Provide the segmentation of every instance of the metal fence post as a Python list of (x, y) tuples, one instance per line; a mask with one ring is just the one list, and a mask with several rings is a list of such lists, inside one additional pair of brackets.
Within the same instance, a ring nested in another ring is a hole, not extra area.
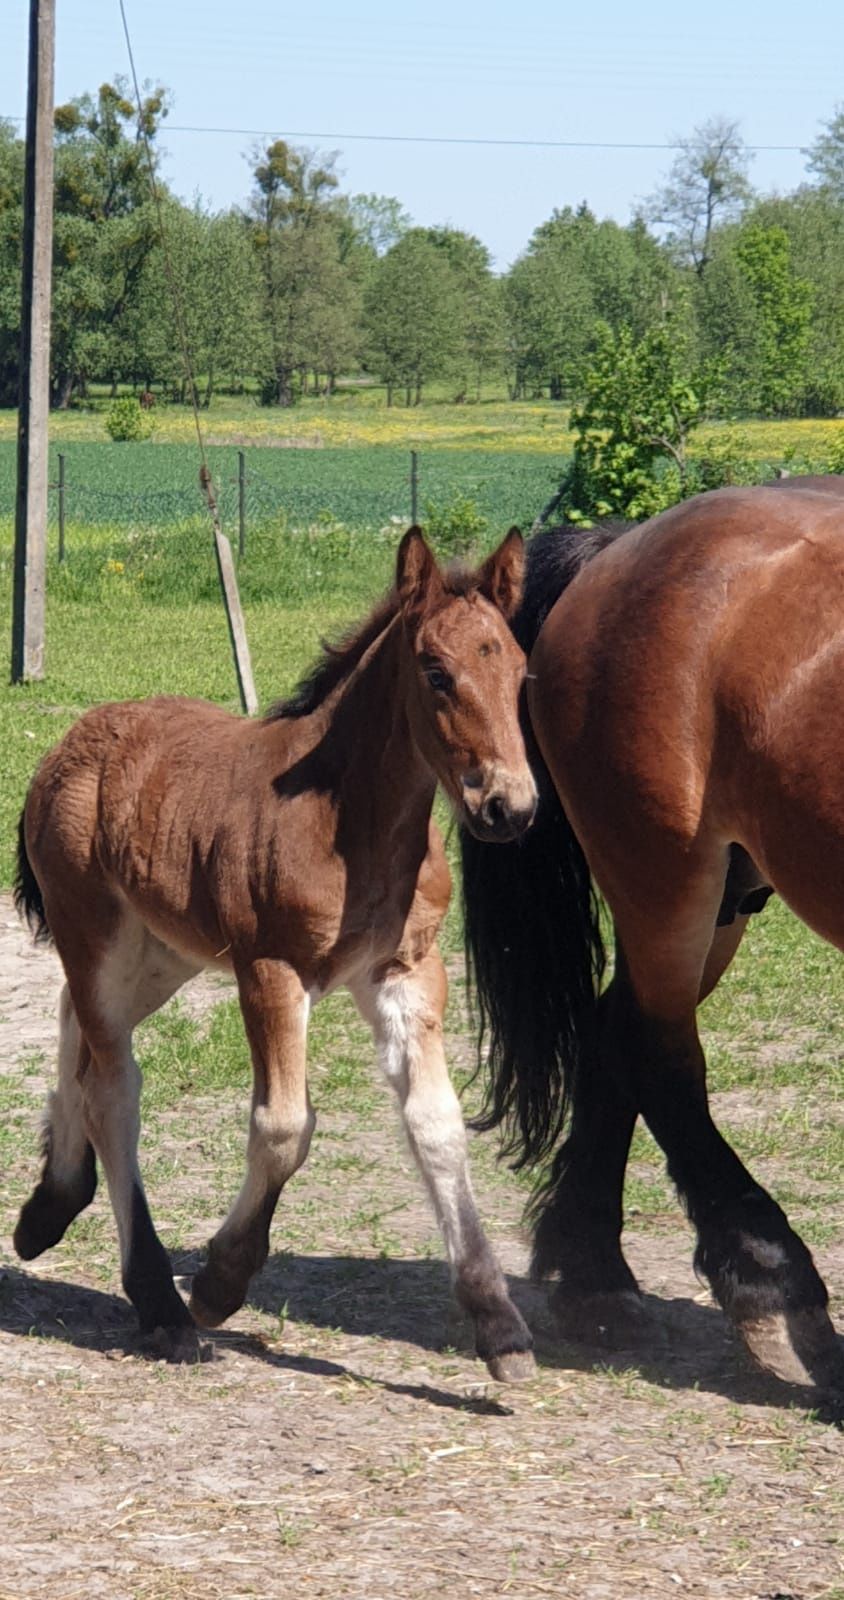
[(239, 557), (243, 557), (245, 552), (246, 524), (246, 488), (245, 455), (243, 450), (238, 450), (238, 549)]
[(411, 493), (411, 523), (417, 526), (418, 518), (418, 456), (416, 450), (411, 450), (411, 471), (410, 475)]
[(65, 454), (59, 453), (57, 457), (58, 463), (58, 478), (56, 487), (58, 492), (58, 561), (63, 564), (65, 557)]

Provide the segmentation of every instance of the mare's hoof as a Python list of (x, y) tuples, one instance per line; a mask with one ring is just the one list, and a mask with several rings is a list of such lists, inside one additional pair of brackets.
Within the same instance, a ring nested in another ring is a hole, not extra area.
[(196, 1365), (213, 1359), (213, 1348), (209, 1342), (201, 1339), (196, 1326), (181, 1325), (167, 1327), (159, 1326), (141, 1337), (141, 1349), (145, 1355), (174, 1364)]
[(640, 1295), (632, 1290), (575, 1295), (567, 1292), (562, 1284), (552, 1294), (550, 1302), (558, 1334), (568, 1342), (608, 1351), (631, 1351), (651, 1353), (667, 1346), (667, 1333), (663, 1326), (653, 1318)]
[(806, 1386), (814, 1386), (827, 1397), (844, 1398), (844, 1349), (826, 1312), (821, 1306), (771, 1314), (754, 1319), (746, 1319), (736, 1324), (738, 1331), (755, 1362), (785, 1382)]
[(196, 1324), (200, 1327), (207, 1329), (217, 1329), (228, 1319), (225, 1311), (212, 1308), (200, 1299), (194, 1290), (190, 1296), (188, 1308)]
[(511, 1384), (527, 1382), (536, 1376), (536, 1365), (532, 1351), (515, 1351), (489, 1358), (486, 1364), (491, 1375), (497, 1382)]

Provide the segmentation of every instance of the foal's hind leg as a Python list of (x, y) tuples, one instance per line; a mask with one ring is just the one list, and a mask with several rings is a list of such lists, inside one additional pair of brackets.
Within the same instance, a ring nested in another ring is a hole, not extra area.
[[(192, 1320), (173, 1283), (169, 1259), (153, 1228), (138, 1167), (140, 1073), (131, 1051), (132, 1030), (138, 1021), (158, 1008), (197, 969), (159, 943), (132, 913), (108, 903), (97, 907), (98, 917), (89, 918), (98, 935), (78, 926), (74, 914), (56, 904), (50, 907), (50, 923), (67, 976), (72, 1006), (65, 1013), (68, 1050), (62, 1054), (59, 1097), (51, 1103), (51, 1139), (80, 1155), (83, 1137), (93, 1145), (105, 1173), (118, 1230), (124, 1289), (136, 1308), (143, 1332), (166, 1329), (179, 1347)], [(69, 1041), (76, 1036), (70, 1013), (74, 1011), (80, 1035), (78, 1093), (70, 1084)], [(38, 1188), (20, 1216), (21, 1245), (30, 1242), (30, 1217), (37, 1214)], [(60, 1131), (56, 1112), (69, 1114)]]
[(67, 985), (62, 988), (59, 1011), (58, 1087), (49, 1095), (43, 1133), (44, 1166), (40, 1182), (22, 1210), (14, 1235), (14, 1248), (22, 1259), (31, 1260), (60, 1241), (70, 1223), (93, 1199), (96, 1188), (96, 1166), (94, 1150), (87, 1135), (81, 1082), (90, 1065), (90, 1051), (82, 1037)]
[(442, 1022), (447, 990), (446, 975), (439, 954), (434, 950), (412, 970), (401, 969), (379, 981), (354, 984), (352, 991), (362, 1013), (373, 1027), (381, 1068), (397, 1094), (410, 1146), (431, 1195), (453, 1273), (456, 1298), (474, 1320), (478, 1355), (485, 1360), (494, 1378), (512, 1382), (530, 1376), (533, 1370), (532, 1339), (523, 1319), (509, 1297), (504, 1276), (489, 1245), (477, 1211), (469, 1177), (465, 1128), (457, 1098), (449, 1078), (442, 1042)]
[(210, 1244), (207, 1262), (193, 1280), (190, 1307), (198, 1323), (216, 1327), (243, 1304), (251, 1276), (263, 1266), (269, 1250), (269, 1229), (281, 1189), (306, 1158), (315, 1122), (306, 1086), (306, 1042), (309, 999), (294, 971), (282, 962), (259, 960), (238, 971), (240, 1002), (253, 1060), (254, 1088), (247, 1156), (247, 1176), (231, 1212)]

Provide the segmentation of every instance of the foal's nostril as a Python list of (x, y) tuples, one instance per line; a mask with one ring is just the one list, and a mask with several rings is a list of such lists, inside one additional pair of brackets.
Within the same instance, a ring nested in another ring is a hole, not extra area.
[(505, 799), (500, 795), (494, 794), (487, 797), (481, 809), (481, 817), (487, 825), (492, 828), (498, 827), (506, 821), (508, 816), (508, 811)]

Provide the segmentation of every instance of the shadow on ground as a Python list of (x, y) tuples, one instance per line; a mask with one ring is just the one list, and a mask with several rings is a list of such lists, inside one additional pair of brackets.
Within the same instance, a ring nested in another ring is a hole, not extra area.
[[(463, 1396), (425, 1384), (402, 1384), (362, 1375), (335, 1361), (284, 1353), (284, 1324), (300, 1323), (348, 1336), (400, 1342), (425, 1351), (472, 1353), (471, 1327), (453, 1305), (446, 1266), (438, 1260), (388, 1260), (349, 1256), (327, 1257), (272, 1256), (252, 1291), (250, 1305), (280, 1319), (278, 1339), (238, 1332), (236, 1324), (211, 1336), (212, 1353), (221, 1358), (230, 1349), (280, 1368), (355, 1379), (436, 1404), (493, 1412), (506, 1410), (506, 1389), (497, 1390), (501, 1402)], [(510, 1291), (535, 1333), (537, 1359), (543, 1368), (587, 1373), (601, 1368), (677, 1391), (696, 1389), (742, 1404), (809, 1407), (824, 1421), (841, 1425), (841, 1409), (824, 1410), (815, 1391), (789, 1386), (752, 1367), (717, 1309), (688, 1299), (645, 1297), (655, 1330), (653, 1350), (614, 1351), (562, 1342), (555, 1334), (543, 1287), (521, 1277), (510, 1277)], [(40, 1279), (15, 1266), (0, 1271), (0, 1328), (16, 1336), (46, 1338), (113, 1356), (143, 1353), (132, 1308), (121, 1297), (55, 1279)], [(175, 1272), (189, 1276), (199, 1265), (200, 1255), (173, 1255)], [(478, 1382), (484, 1382), (485, 1369), (478, 1364)]]

